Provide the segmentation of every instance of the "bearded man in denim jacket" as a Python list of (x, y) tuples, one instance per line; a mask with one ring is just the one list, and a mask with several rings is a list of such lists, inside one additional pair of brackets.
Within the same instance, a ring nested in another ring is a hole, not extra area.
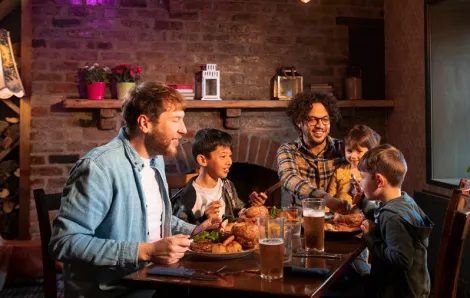
[(145, 266), (147, 262), (166, 264), (176, 263), (190, 247), (189, 234), (198, 233), (214, 224), (208, 221), (197, 227), (180, 220), (172, 215), (162, 155), (174, 155), (180, 139), (187, 131), (183, 121), (184, 113), (184, 98), (176, 91), (166, 86), (153, 83), (142, 83), (130, 92), (123, 104), (123, 125), (117, 137), (107, 144), (92, 150), (77, 162), (70, 172), (70, 176), (63, 190), (61, 207), (54, 221), (49, 249), (52, 256), (64, 264), (65, 297), (106, 297), (125, 296), (140, 297), (151, 296), (153, 292), (137, 293), (119, 284), (122, 277)]

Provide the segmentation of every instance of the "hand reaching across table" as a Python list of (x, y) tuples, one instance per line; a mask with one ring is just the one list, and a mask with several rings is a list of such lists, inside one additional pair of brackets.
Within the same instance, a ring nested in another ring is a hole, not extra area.
[(193, 230), (192, 235), (196, 235), (202, 233), (203, 231), (210, 230), (216, 230), (220, 228), (222, 221), (218, 216), (213, 216), (211, 217), (210, 217), (199, 225)]

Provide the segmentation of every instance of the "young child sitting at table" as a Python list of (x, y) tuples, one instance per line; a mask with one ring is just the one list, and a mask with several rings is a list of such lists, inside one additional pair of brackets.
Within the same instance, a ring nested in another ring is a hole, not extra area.
[[(349, 164), (339, 167), (334, 173), (330, 181), (328, 188), (328, 193), (332, 196), (341, 200), (345, 200), (352, 205), (352, 198), (348, 191), (349, 191), (350, 187), (351, 174), (354, 174), (357, 181), (361, 181), (361, 176), (357, 168), (359, 161), (364, 154), (380, 144), (380, 135), (366, 125), (355, 125), (344, 139), (345, 151), (346, 160), (347, 160)], [(365, 250), (352, 262), (352, 267), (361, 277), (370, 274), (370, 268), (366, 261), (367, 257), (367, 250)]]
[[(363, 237), (371, 254), (371, 266), (370, 283), (366, 288), (370, 293), (369, 297), (428, 297), (430, 290), (430, 278), (427, 266), (427, 253), (428, 239), (433, 226), (432, 222), (409, 195), (400, 190), (407, 171), (407, 164), (402, 153), (391, 145), (385, 144), (369, 150), (359, 161), (358, 168), (362, 177), (360, 184), (355, 184), (356, 190), (364, 194), (357, 204), (363, 211), (367, 219), (363, 221), (361, 228), (364, 233)], [(381, 203), (378, 207), (368, 200), (377, 200)]]
[[(239, 199), (234, 184), (226, 178), (232, 163), (232, 137), (227, 133), (216, 129), (206, 128), (198, 131), (195, 136), (195, 140), (192, 146), (192, 150), (193, 156), (200, 168), (198, 176), (191, 179), (183, 188), (172, 200), (173, 208), (173, 214), (181, 219), (193, 224), (198, 224), (210, 217), (217, 217), (222, 218), (223, 215), (236, 216), (241, 209), (246, 207), (243, 201)], [(250, 196), (251, 206), (257, 206), (263, 205), (267, 197), (264, 193), (253, 192)]]
[(348, 191), (350, 187), (351, 174), (353, 174), (358, 182), (362, 179), (357, 167), (360, 159), (366, 152), (379, 145), (381, 139), (380, 135), (366, 125), (355, 125), (344, 139), (345, 151), (346, 160), (350, 163), (337, 168), (329, 182), (328, 193), (332, 196), (336, 198), (348, 201), (348, 203), (352, 205), (352, 198)]

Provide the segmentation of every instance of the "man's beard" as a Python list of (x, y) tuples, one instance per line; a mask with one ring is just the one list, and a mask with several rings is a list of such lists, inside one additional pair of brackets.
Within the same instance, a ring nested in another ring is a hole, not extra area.
[(312, 131), (307, 128), (306, 131), (303, 131), (304, 142), (305, 142), (307, 146), (311, 147), (315, 147), (324, 143), (326, 139), (326, 133), (325, 136), (321, 141), (318, 141), (314, 138), (313, 133)]
[(176, 148), (171, 146), (172, 138), (165, 135), (158, 131), (154, 131), (153, 134), (149, 134), (145, 136), (144, 143), (146, 149), (149, 155), (153, 157), (159, 155), (172, 156), (176, 154)]

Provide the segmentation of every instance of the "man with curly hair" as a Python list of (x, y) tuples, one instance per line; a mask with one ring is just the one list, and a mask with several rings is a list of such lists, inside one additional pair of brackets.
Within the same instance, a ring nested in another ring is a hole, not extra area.
[(284, 187), (294, 196), (296, 205), (301, 205), (301, 200), (307, 198), (323, 198), (327, 206), (333, 210), (344, 207), (346, 202), (334, 198), (325, 191), (332, 176), (336, 169), (347, 162), (344, 155), (343, 142), (329, 136), (331, 121), (339, 119), (340, 114), (334, 96), (323, 93), (304, 92), (297, 95), (289, 104), (287, 108), (287, 114), (295, 127), (301, 134), (297, 140), (282, 144), (277, 151), (278, 173)]

